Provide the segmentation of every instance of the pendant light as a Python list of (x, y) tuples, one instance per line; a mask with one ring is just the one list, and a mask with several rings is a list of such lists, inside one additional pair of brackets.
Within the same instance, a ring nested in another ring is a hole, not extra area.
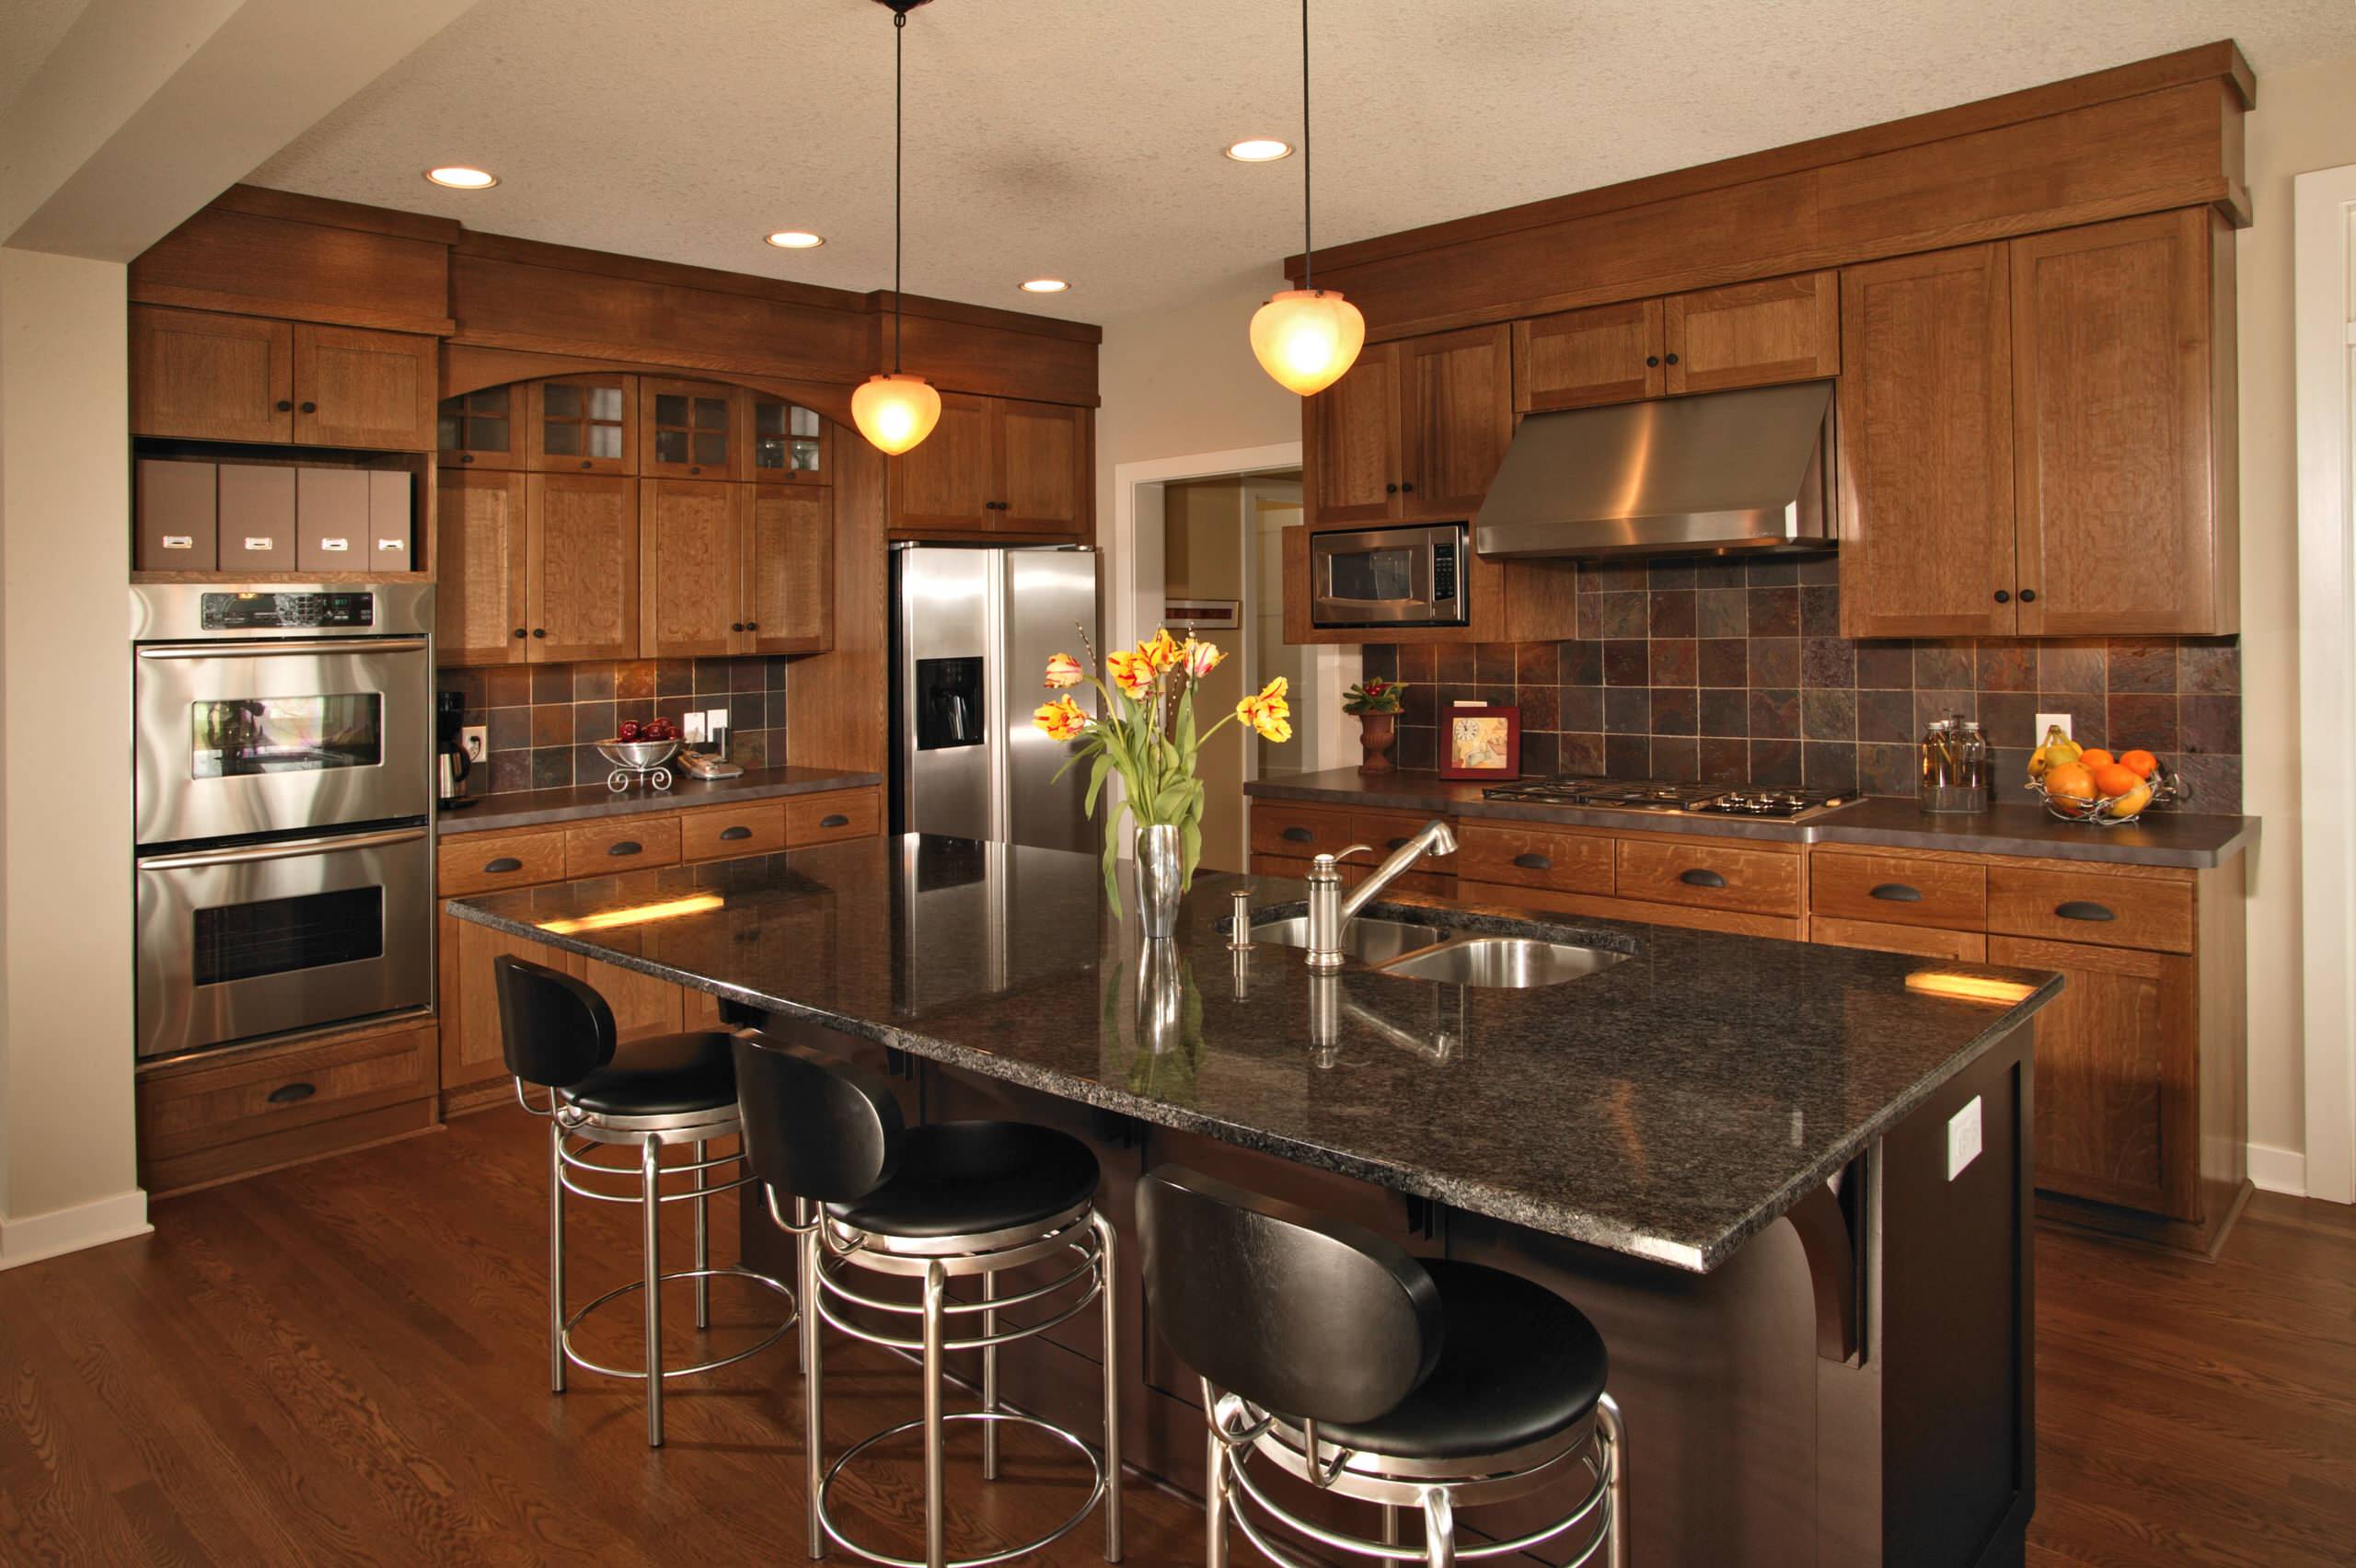
[(1303, 288), (1276, 293), (1254, 313), (1250, 328), (1251, 346), (1263, 369), (1280, 384), (1304, 398), (1321, 391), (1341, 377), (1357, 359), (1365, 340), (1365, 317), (1336, 291), (1314, 288), (1311, 242), (1311, 165), (1308, 0), (1301, 0), (1303, 131), (1300, 146), (1304, 201)]
[(850, 408), (856, 427), (871, 444), (887, 455), (896, 455), (914, 448), (929, 436), (940, 418), (941, 407), (940, 393), (920, 376), (904, 374), (901, 369), (902, 37), (908, 12), (928, 0), (876, 0), (895, 12), (895, 264), (893, 303), (893, 370), (888, 374), (875, 374), (853, 392)]

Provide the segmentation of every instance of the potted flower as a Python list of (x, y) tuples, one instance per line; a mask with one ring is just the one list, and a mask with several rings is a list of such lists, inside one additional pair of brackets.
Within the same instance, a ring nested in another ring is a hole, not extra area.
[(1395, 770), (1388, 754), (1395, 743), (1398, 716), (1402, 710), (1404, 683), (1375, 677), (1349, 688), (1344, 695), (1344, 711), (1360, 718), (1363, 760), (1357, 771), (1365, 775), (1387, 774)]
[(1103, 661), (1108, 680), (1090, 675), (1076, 658), (1059, 651), (1047, 662), (1044, 685), (1066, 692), (1085, 681), (1103, 696), (1102, 715), (1091, 716), (1068, 694), (1038, 707), (1034, 724), (1054, 740), (1075, 743), (1072, 757), (1058, 773), (1092, 757), (1085, 807), (1092, 816), (1107, 774), (1119, 773), (1125, 794), (1104, 824), (1103, 871), (1107, 894), (1116, 914), (1122, 910), (1116, 871), (1119, 824), (1125, 815), (1136, 819), (1138, 878), (1147, 936), (1158, 940), (1173, 934), (1178, 903), (1199, 860), (1204, 788), (1195, 771), (1201, 744), (1230, 721), (1247, 723), (1266, 739), (1281, 743), (1291, 737), (1286, 680), (1280, 675), (1204, 730), (1197, 730), (1194, 690), (1226, 656), (1215, 645), (1189, 638), (1182, 645), (1164, 628), (1132, 651), (1112, 652)]

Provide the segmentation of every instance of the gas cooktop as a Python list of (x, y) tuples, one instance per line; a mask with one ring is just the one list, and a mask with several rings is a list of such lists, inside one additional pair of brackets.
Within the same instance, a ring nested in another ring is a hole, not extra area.
[(1564, 776), (1549, 778), (1530, 778), (1485, 789), (1484, 796), (1492, 800), (1592, 808), (1789, 820), (1809, 818), (1855, 799), (1854, 791), (1626, 780), (1581, 776)]

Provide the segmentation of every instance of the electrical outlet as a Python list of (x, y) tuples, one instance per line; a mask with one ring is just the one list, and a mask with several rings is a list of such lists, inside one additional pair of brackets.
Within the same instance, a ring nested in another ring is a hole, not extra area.
[(706, 710), (703, 716), (707, 737), (715, 737), (730, 729), (730, 715), (727, 708), (717, 708)]
[(1983, 1108), (1981, 1097), (1976, 1096), (1950, 1118), (1947, 1124), (1946, 1178), (1951, 1182), (1980, 1156), (1983, 1147)]
[(2050, 729), (2058, 727), (2065, 738), (2073, 738), (2073, 716), (2067, 712), (2050, 713), (2040, 713), (2036, 714), (2035, 737), (2038, 744), (2041, 744)]
[(680, 727), (681, 737), (684, 744), (694, 744), (704, 743), (707, 739), (705, 719), (703, 711), (689, 711), (682, 717)]
[(462, 726), (460, 732), (462, 749), (470, 763), (480, 763), (485, 761), (487, 754), (487, 727), (480, 725)]

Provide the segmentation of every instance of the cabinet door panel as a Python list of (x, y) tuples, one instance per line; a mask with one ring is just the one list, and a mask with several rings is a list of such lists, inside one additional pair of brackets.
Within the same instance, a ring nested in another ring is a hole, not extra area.
[(2002, 248), (1986, 245), (1846, 269), (1841, 276), (1842, 370), (1838, 393), (1842, 630), (1850, 637), (2004, 635), (2014, 631), (2014, 525), (2008, 279)]
[(549, 378), (528, 386), (524, 409), (525, 465), (536, 470), (555, 473), (635, 474), (638, 470), (638, 432), (637, 422), (639, 377), (628, 375), (589, 375)]
[(1400, 514), (1404, 519), (1465, 520), (1477, 512), (1511, 441), (1513, 421), (1510, 330), (1500, 326), (1410, 340), (1403, 344), (1403, 426), (1406, 446)]
[(294, 330), (288, 323), (249, 317), (135, 306), (130, 310), (133, 434), (259, 443), (286, 443), (294, 437)]
[(1666, 390), (1674, 395), (1832, 377), (1840, 372), (1839, 294), (1836, 273), (1828, 271), (1674, 295), (1663, 301)]
[(2198, 633), (2234, 629), (2218, 619), (2215, 571), (2218, 545), (2212, 475), (2207, 216), (2189, 210), (2029, 237), (2011, 245), (2019, 585), (2037, 594), (2019, 612), (2024, 633)]
[(826, 487), (763, 484), (752, 488), (749, 522), (745, 530), (743, 603), (747, 613), (752, 650), (764, 655), (825, 651), (833, 642), (834, 530), (833, 491)]
[(638, 472), (642, 477), (719, 479), (732, 478), (742, 446), (741, 423), (747, 406), (736, 389), (717, 383), (641, 379), (638, 392), (641, 439)]
[(723, 657), (739, 651), (744, 639), (739, 576), (741, 560), (740, 512), (746, 497), (745, 487), (724, 482), (649, 478), (641, 482), (641, 655), (648, 657)]
[(532, 475), (528, 479), (529, 529), (527, 594), (532, 632), (527, 657), (537, 663), (639, 657), (639, 555), (638, 480), (598, 475)]
[(993, 445), (994, 499), (999, 504), (993, 529), (1011, 532), (1073, 534), (1084, 533), (1083, 521), (1088, 514), (1090, 481), (1084, 471), (1086, 411), (1073, 407), (1001, 399), (995, 409), (997, 426)]
[(445, 916), (439, 917), (443, 973), (440, 1001), (442, 1089), (444, 1093), (508, 1076), (504, 1062), (492, 962), (502, 954), (559, 968), (571, 962), (541, 943)]
[(1663, 329), (1662, 301), (1650, 299), (1591, 307), (1513, 324), (1515, 407), (1521, 411), (1541, 411), (1630, 401), (1662, 396), (1667, 385), (1661, 363)]
[(1313, 524), (1387, 519), (1398, 515), (1401, 461), (1399, 362), (1397, 345), (1370, 345), (1339, 382), (1304, 401), (1307, 496)]
[(438, 661), (448, 666), (524, 662), (529, 647), (525, 571), (529, 548), (525, 478), (521, 474), (444, 468), (438, 480), (435, 617)]
[(294, 329), (294, 383), (297, 391), (293, 439), (303, 444), (417, 451), (434, 449), (438, 340), (430, 337), (297, 323)]
[(987, 506), (992, 475), (991, 400), (975, 395), (941, 394), (942, 412), (934, 431), (914, 449), (888, 460), (892, 528), (976, 535), (987, 532), (997, 513)]
[(576, 974), (602, 995), (614, 1013), (618, 1041), (626, 1042), (648, 1036), (679, 1032), (684, 1027), (684, 993), (680, 986), (601, 961), (568, 954)]

